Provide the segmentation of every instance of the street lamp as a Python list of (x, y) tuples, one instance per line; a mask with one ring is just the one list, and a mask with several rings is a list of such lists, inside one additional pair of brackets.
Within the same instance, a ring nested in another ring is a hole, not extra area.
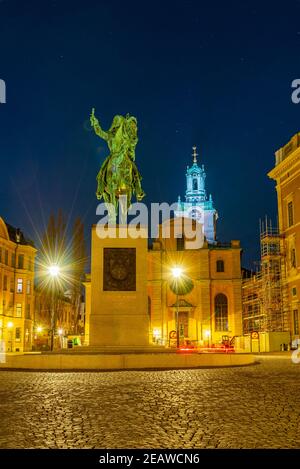
[(212, 345), (210, 344), (211, 340), (211, 331), (209, 329), (204, 331), (204, 335), (208, 343), (208, 346)]
[(174, 267), (172, 270), (172, 274), (174, 278), (178, 279), (182, 276), (182, 272), (183, 272), (181, 268), (179, 267)]
[(179, 297), (178, 293), (179, 293), (178, 283), (181, 279), (183, 271), (180, 267), (174, 267), (172, 270), (172, 276), (176, 283), (176, 338), (177, 350), (179, 347), (179, 300), (178, 296)]
[(60, 269), (58, 265), (54, 264), (52, 265), (50, 265), (48, 269), (49, 274), (53, 277), (58, 277), (60, 272)]
[(52, 279), (52, 290), (51, 319), (51, 341), (50, 348), (53, 352), (54, 340), (55, 318), (54, 303), (54, 281), (59, 277), (60, 273), (60, 268), (57, 264), (53, 264), (48, 267), (48, 272), (49, 274)]

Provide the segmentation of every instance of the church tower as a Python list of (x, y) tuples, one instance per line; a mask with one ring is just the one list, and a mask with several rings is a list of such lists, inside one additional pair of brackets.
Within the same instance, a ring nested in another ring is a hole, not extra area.
[(187, 166), (186, 177), (186, 185), (185, 202), (182, 202), (180, 196), (178, 198), (177, 210), (175, 210), (175, 215), (178, 217), (186, 217), (194, 219), (203, 225), (203, 233), (209, 243), (214, 244), (216, 241), (216, 221), (218, 217), (217, 212), (213, 205), (212, 196), (207, 197), (205, 186), (206, 172), (205, 174), (204, 165), (198, 167), (196, 147), (194, 145), (193, 150), (193, 164), (191, 167)]

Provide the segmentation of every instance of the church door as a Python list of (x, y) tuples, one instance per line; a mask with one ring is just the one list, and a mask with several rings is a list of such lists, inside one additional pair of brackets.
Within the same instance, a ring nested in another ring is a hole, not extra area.
[(185, 338), (188, 337), (188, 312), (185, 312), (179, 311), (178, 319), (179, 327), (179, 335), (181, 338)]

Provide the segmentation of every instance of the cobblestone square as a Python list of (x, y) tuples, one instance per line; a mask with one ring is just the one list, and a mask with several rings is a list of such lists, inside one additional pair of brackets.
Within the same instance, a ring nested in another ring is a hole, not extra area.
[(0, 448), (298, 448), (300, 431), (299, 417), (300, 411), (300, 396), (299, 389), (300, 365), (293, 364), (289, 359), (263, 358), (258, 365), (234, 368), (158, 371), (95, 372), (34, 372), (0, 371)]

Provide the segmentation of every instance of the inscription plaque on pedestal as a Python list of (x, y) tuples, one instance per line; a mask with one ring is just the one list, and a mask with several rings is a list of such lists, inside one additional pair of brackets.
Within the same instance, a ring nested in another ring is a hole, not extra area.
[(103, 257), (103, 291), (136, 291), (136, 248), (104, 248)]

